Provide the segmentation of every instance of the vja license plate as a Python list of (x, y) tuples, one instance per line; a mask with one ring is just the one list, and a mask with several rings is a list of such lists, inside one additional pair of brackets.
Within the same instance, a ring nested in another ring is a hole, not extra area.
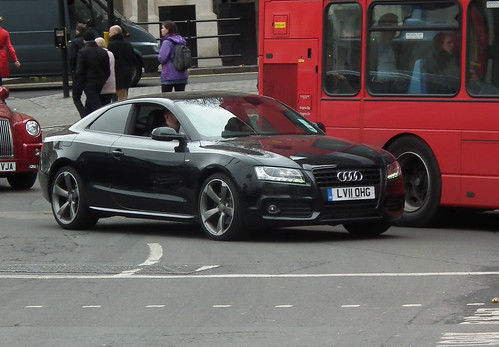
[(361, 187), (351, 187), (329, 188), (327, 191), (327, 197), (328, 201), (337, 201), (360, 200), (364, 200), (375, 199), (375, 186), (363, 186)]
[(16, 162), (0, 162), (0, 172), (15, 172), (16, 170)]

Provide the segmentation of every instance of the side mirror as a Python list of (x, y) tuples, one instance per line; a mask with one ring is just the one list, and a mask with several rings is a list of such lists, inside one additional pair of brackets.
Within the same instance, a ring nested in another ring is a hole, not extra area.
[(8, 88), (4, 86), (0, 86), (0, 99), (3, 100), (7, 99), (9, 96), (10, 92)]
[(316, 122), (318, 123), (315, 123), (320, 130), (321, 130), (325, 133), (326, 133), (326, 129), (325, 125), (321, 122)]
[(169, 127), (159, 127), (152, 130), (151, 137), (153, 140), (164, 141), (172, 141), (174, 140), (179, 141), (179, 145), (175, 149), (176, 152), (182, 152), (186, 151), (187, 147), (187, 136), (183, 133), (177, 133), (173, 128)]

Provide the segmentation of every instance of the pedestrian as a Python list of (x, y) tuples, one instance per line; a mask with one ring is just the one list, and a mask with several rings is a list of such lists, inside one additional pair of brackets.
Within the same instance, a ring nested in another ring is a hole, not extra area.
[(124, 37), (122, 33), (122, 28), (118, 25), (114, 25), (109, 30), (109, 39), (108, 50), (114, 54), (115, 62), (115, 72), (116, 90), (117, 100), (124, 100), (128, 98), (128, 90), (131, 84), (133, 74), (134, 60), (134, 53), (133, 48), (129, 42), (125, 41)]
[(181, 36), (175, 23), (171, 21), (165, 21), (162, 26), (161, 30), (162, 42), (158, 57), (158, 61), (162, 65), (161, 78), (161, 88), (162, 92), (171, 92), (172, 90), (179, 91), (184, 91), (187, 83), (188, 83), (188, 71), (179, 71), (175, 69), (172, 61), (174, 56), (176, 44), (186, 44), (185, 39)]
[(106, 48), (106, 43), (103, 37), (97, 37), (95, 40), (98, 46), (106, 51), (109, 57), (110, 75), (103, 87), (100, 94), (101, 104), (104, 105), (109, 104), (112, 100), (116, 93), (115, 70), (115, 59), (113, 53)]
[(9, 77), (10, 73), (9, 69), (8, 54), (12, 60), (18, 69), (21, 65), (18, 59), (14, 48), (11, 43), (10, 38), (9, 32), (1, 27), (1, 22), (3, 22), (3, 17), (0, 17), (0, 85), (3, 85), (2, 78)]
[(69, 64), (72, 77), (72, 94), (73, 102), (79, 113), (82, 118), (85, 113), (83, 104), (81, 100), (82, 95), (83, 91), (80, 86), (76, 81), (76, 69), (78, 53), (84, 44), (83, 35), (87, 28), (86, 24), (82, 23), (78, 23), (76, 27), (75, 32), (75, 37), (72, 41), (69, 47)]
[(84, 116), (85, 116), (101, 107), (100, 94), (103, 87), (110, 74), (110, 70), (109, 57), (106, 51), (99, 47), (95, 41), (95, 36), (94, 32), (87, 29), (83, 35), (84, 45), (79, 51), (78, 56), (76, 69), (77, 81), (85, 94), (86, 98)]

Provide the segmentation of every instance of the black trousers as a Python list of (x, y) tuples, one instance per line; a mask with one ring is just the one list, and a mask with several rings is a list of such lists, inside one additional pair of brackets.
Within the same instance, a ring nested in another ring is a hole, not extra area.
[(174, 88), (176, 92), (177, 91), (185, 91), (186, 84), (163, 84), (161, 85), (162, 89), (162, 92), (169, 92), (173, 91)]

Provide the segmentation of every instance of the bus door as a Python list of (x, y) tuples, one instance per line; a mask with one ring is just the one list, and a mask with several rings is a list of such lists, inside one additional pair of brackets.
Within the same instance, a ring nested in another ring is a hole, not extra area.
[(320, 115), (320, 120), (325, 126), (329, 135), (347, 138), (360, 141), (361, 113), (362, 103), (360, 102), (362, 94), (361, 89), (362, 33), (362, 8), (360, 4), (355, 2), (348, 3), (344, 2), (331, 2), (325, 8), (322, 73), (322, 95)]

